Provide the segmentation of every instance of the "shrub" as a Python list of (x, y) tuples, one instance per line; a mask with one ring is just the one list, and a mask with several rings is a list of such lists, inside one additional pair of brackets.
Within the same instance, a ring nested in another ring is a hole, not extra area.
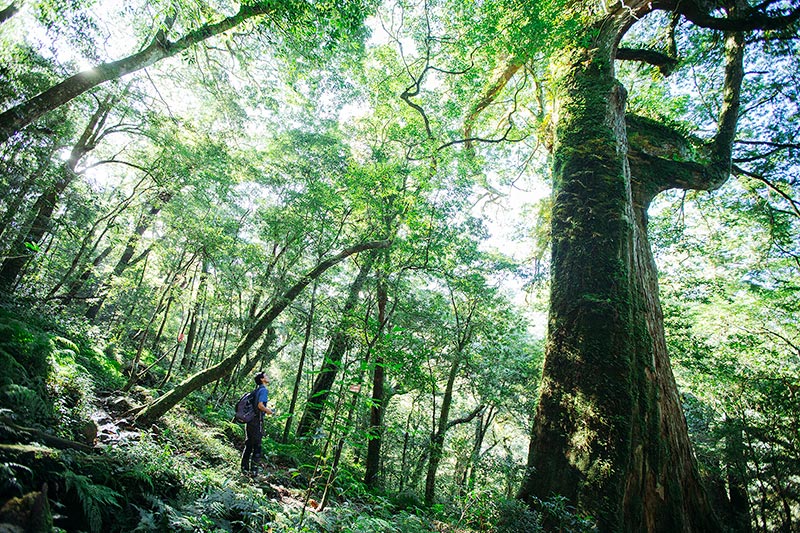
[[(0, 407), (6, 407), (16, 411), (16, 401), (20, 399), (23, 389), (32, 392), (42, 400), (46, 397), (44, 378), (50, 371), (50, 355), (52, 347), (47, 334), (34, 328), (30, 328), (4, 310), (0, 309), (0, 370), (0, 392)], [(27, 417), (35, 417), (37, 421), (46, 418), (36, 409), (19, 413)], [(23, 400), (23, 408), (38, 408), (42, 405), (33, 405), (28, 398)], [(18, 388), (8, 388), (15, 384)]]
[(494, 530), (498, 533), (530, 533), (542, 531), (542, 527), (540, 517), (537, 513), (530, 509), (526, 503), (516, 499), (501, 498), (497, 503), (497, 517)]
[(85, 517), (89, 525), (90, 531), (94, 533), (101, 531), (103, 524), (111, 517), (114, 510), (120, 508), (119, 501), (122, 497), (119, 493), (106, 486), (94, 483), (89, 477), (66, 470), (63, 476), (68, 491), (74, 491), (81, 505)]
[(91, 402), (94, 398), (94, 385), (86, 370), (75, 361), (75, 352), (69, 349), (54, 349), (52, 353), (52, 371), (47, 381), (47, 388), (57, 420), (55, 427), (57, 433), (67, 438), (75, 439), (81, 435), (86, 422), (91, 416)]
[(480, 531), (490, 531), (498, 533), (524, 533), (542, 531), (539, 515), (528, 507), (524, 502), (516, 499), (510, 499), (494, 491), (488, 490), (476, 490), (468, 495), (461, 511), (461, 521)]
[(597, 530), (591, 517), (582, 516), (577, 514), (574, 508), (568, 505), (565, 497), (561, 496), (554, 496), (546, 500), (537, 500), (536, 506), (540, 511), (543, 517), (544, 521), (550, 524), (559, 531), (571, 533), (591, 533)]

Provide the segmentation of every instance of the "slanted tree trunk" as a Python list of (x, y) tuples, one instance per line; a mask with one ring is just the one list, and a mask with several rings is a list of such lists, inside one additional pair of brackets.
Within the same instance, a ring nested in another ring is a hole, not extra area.
[(239, 382), (243, 380), (252, 381), (253, 374), (258, 364), (263, 368), (267, 368), (274, 358), (286, 347), (286, 343), (279, 346), (274, 349), (270, 349), (272, 344), (277, 338), (277, 333), (274, 327), (271, 326), (267, 328), (265, 339), (261, 346), (255, 352), (252, 357), (248, 357), (242, 364), (238, 371), (233, 377), (233, 383)]
[(0, 11), (0, 24), (3, 24), (16, 14), (19, 10), (21, 0), (15, 0), (10, 2), (7, 6)]
[[(241, 5), (238, 12), (215, 23), (206, 24), (191, 31), (175, 41), (169, 41), (164, 30), (159, 30), (151, 43), (136, 53), (118, 60), (98, 65), (91, 69), (75, 74), (36, 96), (11, 108), (0, 114), (0, 143), (4, 142), (11, 136), (46, 113), (67, 103), (76, 97), (105, 82), (116, 79), (145, 68), (165, 58), (173, 56), (211, 37), (225, 32), (251, 18), (273, 12), (277, 4), (270, 2), (255, 2)], [(173, 21), (166, 21), (165, 26), (171, 26)]]
[(497, 413), (496, 408), (492, 405), (476, 419), (475, 434), (472, 450), (465, 466), (463, 476), (460, 485), (460, 491), (463, 497), (468, 491), (473, 490), (476, 484), (478, 467), (482, 456), (481, 451), (486, 434), (494, 419)]
[[(89, 266), (83, 265), (84, 271), (78, 276), (73, 278), (73, 274), (83, 260), (84, 256), (91, 257), (103, 241), (105, 235), (116, 223), (118, 216), (129, 207), (135, 197), (139, 195), (139, 187), (146, 178), (142, 178), (133, 188), (132, 192), (113, 209), (103, 216), (95, 221), (85, 237), (78, 251), (74, 256), (69, 269), (48, 293), (47, 299), (54, 297), (61, 287), (69, 281), (65, 294), (61, 297), (62, 303), (65, 307), (69, 306), (73, 299), (77, 298), (79, 293), (86, 283), (94, 274), (99, 266), (113, 250), (113, 246), (109, 245), (105, 247), (103, 251), (96, 255)], [(94, 235), (102, 223), (103, 229), (95, 239)], [(94, 241), (92, 247), (87, 250), (90, 241)]]
[(195, 346), (199, 324), (201, 319), (202, 309), (202, 305), (205, 298), (205, 289), (208, 276), (208, 261), (204, 256), (201, 261), (202, 263), (197, 289), (191, 313), (188, 332), (181, 362), (181, 368), (186, 369), (190, 368), (192, 356)]
[(7, 204), (5, 212), (0, 220), (0, 239), (4, 244), (0, 245), (0, 254), (6, 251), (6, 242), (10, 239), (13, 234), (14, 219), (20, 215), (24, 203), (29, 194), (36, 184), (41, 182), (42, 177), (51, 164), (51, 159), (56, 150), (55, 148), (45, 157), (38, 157), (38, 166), (35, 172), (30, 172), (22, 183), (18, 186), (5, 192)]
[(350, 323), (350, 315), (358, 302), (359, 293), (363, 287), (375, 261), (376, 253), (369, 253), (360, 268), (359, 272), (349, 289), (347, 298), (341, 312), (342, 318), (332, 334), (328, 347), (325, 353), (323, 364), (313, 384), (307, 400), (305, 409), (298, 426), (296, 434), (298, 438), (304, 437), (318, 426), (327, 400), (349, 342), (348, 327)]
[(723, 456), (718, 472), (713, 472), (709, 487), (710, 496), (721, 520), (729, 531), (737, 533), (752, 533), (752, 528), (750, 517), (751, 506), (747, 490), (746, 474), (747, 464), (743, 454), (743, 445), (742, 428), (738, 419), (726, 417), (722, 422), (723, 440)]
[(35, 245), (39, 243), (50, 228), (52, 216), (56, 209), (62, 194), (77, 175), (76, 170), (78, 164), (85, 155), (95, 148), (102, 137), (102, 132), (109, 113), (113, 105), (112, 97), (107, 97), (104, 101), (99, 103), (97, 110), (93, 114), (83, 132), (74, 145), (61, 171), (61, 177), (47, 190), (40, 195), (34, 203), (30, 210), (33, 215), (27, 230), (20, 233), (10, 248), (11, 256), (5, 259), (0, 267), (0, 287), (10, 291), (22, 270), (32, 255), (26, 251), (26, 242)]
[[(443, 399), (442, 406), (442, 410), (440, 414), (438, 428), (432, 434), (429, 449), (428, 465), (425, 486), (425, 505), (430, 506), (434, 503), (436, 478), (440, 461), (443, 456), (444, 440), (447, 432), (454, 426), (470, 422), (477, 416), (481, 414), (485, 408), (484, 404), (479, 405), (471, 412), (459, 418), (452, 420), (447, 420), (452, 402), (452, 388), (449, 395), (446, 389)], [(457, 368), (459, 364), (454, 364), (450, 370)]]
[(160, 194), (158, 199), (140, 216), (133, 233), (129, 236), (122, 254), (118, 260), (107, 281), (99, 287), (95, 296), (96, 300), (88, 309), (85, 314), (88, 319), (95, 320), (108, 295), (109, 289), (113, 280), (121, 275), (132, 262), (135, 253), (143, 235), (163, 206), (170, 201), (172, 197), (172, 192), (165, 191)]
[(179, 384), (172, 390), (137, 412), (136, 421), (142, 424), (151, 424), (191, 393), (210, 383), (230, 374), (251, 348), (272, 323), (289, 304), (294, 301), (304, 288), (326, 271), (351, 255), (364, 251), (388, 247), (390, 241), (372, 241), (344, 249), (338, 254), (324, 260), (288, 289), (263, 311), (233, 352), (218, 363), (191, 376)]
[[(45, 300), (51, 300), (61, 288), (73, 275), (75, 271), (80, 265), (84, 257), (88, 254), (92, 254), (105, 234), (105, 230), (97, 239), (94, 238), (96, 229), (99, 224), (97, 220), (93, 226), (82, 240), (78, 251), (74, 254), (70, 265), (67, 270), (48, 292)], [(87, 268), (81, 275), (72, 280), (70, 288), (75, 287), (76, 293), (91, 274), (91, 269)], [(94, 244), (89, 250), (89, 244), (94, 240)], [(68, 303), (66, 297), (63, 300), (65, 306)]]
[[(530, 463), (534, 469), (519, 493), (526, 500), (562, 495), (581, 512), (593, 516), (601, 531), (711, 532), (720, 530), (698, 475), (664, 340), (663, 318), (658, 297), (657, 275), (647, 236), (647, 207), (657, 193), (672, 187), (714, 189), (728, 178), (731, 145), (738, 109), (738, 87), (741, 81), (741, 39), (735, 35), (728, 36), (725, 94), (719, 125), (708, 166), (653, 156), (653, 147), (669, 149), (668, 142), (648, 144), (646, 150), (629, 150), (629, 140), (640, 142), (639, 135), (662, 134), (666, 128), (626, 134), (625, 92), (612, 75), (615, 45), (625, 17), (619, 13), (600, 22), (592, 47), (574, 47), (561, 55), (555, 82), (555, 140), (553, 165), (554, 187), (551, 303), (541, 397), (536, 416)], [(632, 14), (648, 6), (635, 1), (624, 6)]]
[(450, 409), (452, 405), (452, 394), (455, 381), (461, 361), (461, 354), (457, 353), (452, 361), (448, 375), (448, 379), (445, 388), (438, 422), (433, 429), (431, 436), (430, 448), (428, 465), (425, 484), (425, 490), (424, 497), (426, 506), (430, 506), (434, 503), (435, 491), (435, 482), (439, 464), (443, 453), (443, 449), (445, 433), (445, 428), (448, 422)]
[(154, 352), (158, 348), (168, 315), (174, 300), (173, 287), (179, 274), (182, 269), (180, 265), (185, 254), (185, 249), (181, 254), (178, 264), (178, 268), (169, 273), (164, 282), (164, 288), (161, 293), (158, 303), (150, 314), (149, 320), (145, 328), (139, 332), (140, 337), (137, 347), (136, 353), (132, 362), (129, 380), (123, 388), (124, 393), (128, 391), (137, 384), (140, 378), (144, 375), (153, 367), (166, 357), (169, 352), (173, 350), (173, 347), (167, 348), (158, 359), (142, 371), (139, 371), (139, 366), (144, 349), (150, 334), (150, 330), (156, 319), (163, 311), (163, 316), (154, 340), (151, 345)]
[[(92, 259), (91, 264), (87, 266), (81, 274), (69, 284), (65, 294), (62, 299), (62, 302), (65, 307), (70, 305), (78, 296), (81, 290), (84, 286), (92, 277), (96, 270), (113, 250), (113, 246), (109, 245)], [(99, 241), (103, 236), (102, 234), (96, 241), (99, 245)]]
[(425, 485), (425, 506), (431, 506), (434, 502), (436, 477), (440, 461), (442, 457), (446, 432), (455, 425), (468, 422), (483, 411), (484, 406), (480, 405), (469, 415), (453, 421), (449, 420), (450, 411), (452, 404), (453, 390), (456, 378), (461, 365), (466, 355), (465, 351), (472, 340), (475, 329), (473, 321), (478, 304), (477, 300), (473, 298), (469, 299), (465, 309), (461, 310), (457, 304), (455, 296), (451, 288), (450, 295), (456, 327), (454, 338), (454, 347), (448, 377), (442, 398), (441, 410), (437, 421), (435, 417), (435, 388), (433, 393), (434, 404), (428, 462)]

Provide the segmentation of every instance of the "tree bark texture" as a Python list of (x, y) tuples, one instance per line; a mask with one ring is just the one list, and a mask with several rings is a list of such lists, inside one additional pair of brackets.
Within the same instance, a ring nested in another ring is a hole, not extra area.
[(666, 349), (655, 267), (646, 234), (646, 206), (633, 198), (624, 112), (625, 91), (613, 76), (614, 32), (602, 33), (593, 47), (577, 47), (562, 56), (556, 70), (555, 98), (554, 195), (552, 230), (552, 282), (547, 341), (540, 403), (536, 414), (531, 463), (534, 469), (519, 494), (526, 500), (563, 495), (582, 513), (592, 515), (601, 531), (719, 531), (718, 525), (699, 481)]

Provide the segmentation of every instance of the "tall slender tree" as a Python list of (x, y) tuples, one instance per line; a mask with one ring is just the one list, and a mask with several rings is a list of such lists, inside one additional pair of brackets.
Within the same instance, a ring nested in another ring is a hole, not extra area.
[(349, 331), (352, 319), (351, 314), (358, 303), (361, 291), (371, 271), (376, 258), (376, 253), (372, 252), (367, 255), (359, 268), (359, 272), (349, 288), (346, 300), (341, 309), (341, 316), (331, 335), (321, 368), (316, 377), (309, 393), (304, 412), (300, 420), (296, 433), (298, 439), (307, 436), (316, 429), (319, 424), (328, 398), (330, 394), (344, 356), (351, 341)]
[[(377, 312), (377, 330), (376, 335), (377, 352), (372, 363), (373, 367), (370, 413), (370, 421), (368, 433), (367, 456), (366, 454), (364, 482), (368, 487), (375, 488), (379, 485), (379, 471), (382, 441), (383, 437), (383, 421), (385, 412), (386, 388), (385, 360), (379, 351), (383, 349), (381, 341), (389, 318), (387, 306), (389, 302), (388, 290), (386, 279), (385, 264), (381, 264), (378, 268), (376, 288)], [(384, 253), (381, 263), (385, 263), (386, 254)]]
[(26, 230), (20, 231), (11, 247), (11, 256), (5, 259), (0, 267), (0, 288), (7, 290), (11, 288), (31, 255), (26, 250), (26, 245), (36, 247), (42, 238), (50, 228), (53, 213), (57, 210), (61, 196), (77, 175), (76, 169), (81, 160), (94, 149), (106, 134), (106, 121), (115, 101), (112, 96), (107, 96), (104, 101), (99, 101), (96, 109), (82, 133), (73, 146), (68, 157), (61, 170), (61, 175), (54, 184), (40, 194), (30, 209), (31, 219)]

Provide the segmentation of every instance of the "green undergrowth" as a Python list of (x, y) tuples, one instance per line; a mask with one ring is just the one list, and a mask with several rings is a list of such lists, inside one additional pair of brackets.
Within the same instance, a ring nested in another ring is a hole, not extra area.
[[(118, 396), (125, 381), (117, 350), (108, 349), (90, 327), (78, 322), (67, 322), (19, 309), (0, 308), (0, 480), (0, 506), (14, 498), (46, 491), (54, 531), (101, 532), (129, 531), (318, 533), (469, 532), (517, 533), (542, 531), (542, 516), (547, 516), (564, 531), (590, 531), (559, 500), (544, 503), (534, 512), (521, 502), (490, 491), (478, 491), (426, 510), (415, 494), (383, 495), (368, 491), (361, 481), (364, 473), (352, 461), (343, 461), (331, 483), (330, 500), (321, 512), (312, 501), (320, 501), (329, 472), (309, 443), (278, 443), (283, 421), (270, 418), (264, 443), (265, 472), (254, 481), (238, 473), (240, 447), (244, 439), (243, 426), (231, 422), (231, 400), (213, 398), (209, 392), (197, 391), (150, 428), (138, 428), (125, 423), (126, 413), (111, 413), (120, 435), (114, 442), (94, 442), (90, 421), (103, 406), (102, 398)], [(139, 389), (138, 399), (157, 396), (157, 390)]]

